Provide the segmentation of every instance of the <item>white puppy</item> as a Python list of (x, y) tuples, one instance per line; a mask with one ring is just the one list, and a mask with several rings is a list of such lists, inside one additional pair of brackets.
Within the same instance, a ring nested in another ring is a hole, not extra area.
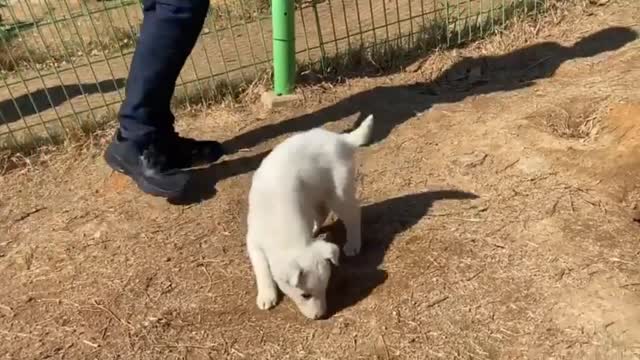
[(330, 262), (337, 265), (340, 251), (336, 245), (326, 241), (323, 237), (314, 237), (331, 210), (344, 222), (347, 233), (347, 240), (343, 248), (346, 256), (358, 255), (361, 247), (361, 216), (359, 203), (356, 197), (354, 154), (357, 148), (365, 144), (369, 139), (373, 125), (373, 118), (371, 114), (351, 133), (339, 134), (318, 128), (294, 135), (277, 145), (263, 161), (253, 176), (249, 197), (249, 205), (247, 221), (247, 249), (256, 279), (257, 293), (257, 304), (260, 309), (269, 309), (277, 303), (277, 286), (294, 301), (301, 312), (308, 318), (317, 319), (326, 314), (326, 291), (331, 272)]

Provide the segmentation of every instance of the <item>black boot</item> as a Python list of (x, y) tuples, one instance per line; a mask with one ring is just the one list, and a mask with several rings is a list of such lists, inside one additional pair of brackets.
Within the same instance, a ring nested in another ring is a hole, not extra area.
[(182, 195), (192, 175), (189, 169), (194, 167), (213, 163), (226, 153), (217, 141), (198, 141), (193, 139), (181, 137), (174, 133), (158, 137), (144, 146), (122, 137), (118, 130), (107, 148), (104, 155), (106, 161), (110, 167), (132, 178), (143, 192), (151, 195), (169, 198), (177, 198)]

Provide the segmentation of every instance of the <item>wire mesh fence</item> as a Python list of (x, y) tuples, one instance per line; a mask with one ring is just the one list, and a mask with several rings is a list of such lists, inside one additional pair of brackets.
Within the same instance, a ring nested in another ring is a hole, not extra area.
[[(119, 104), (122, 100), (130, 63), (142, 19), (141, 3), (135, 0), (0, 0), (0, 148), (19, 148), (25, 144), (57, 142), (78, 131), (83, 131), (112, 120)], [(354, 52), (362, 54), (391, 46), (395, 49), (405, 49), (455, 45), (494, 32), (517, 13), (536, 14), (545, 9), (547, 0), (302, 0), (296, 0), (295, 28), (297, 61), (305, 66), (313, 66), (321, 72), (333, 71), (331, 59)], [(212, 0), (202, 33), (178, 80), (178, 101), (209, 101), (269, 71), (271, 60), (271, 24), (269, 0)]]

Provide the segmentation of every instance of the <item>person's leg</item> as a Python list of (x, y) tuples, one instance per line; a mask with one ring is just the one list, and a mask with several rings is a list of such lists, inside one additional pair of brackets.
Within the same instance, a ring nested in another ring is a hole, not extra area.
[(132, 61), (126, 89), (126, 98), (120, 109), (121, 132), (124, 137), (137, 141), (146, 141), (158, 132), (172, 132), (174, 119), (170, 109), (170, 101), (173, 94), (177, 78), (201, 31), (209, 4), (209, 0), (143, 0), (144, 16), (139, 38)]
[(204, 22), (209, 6), (209, 0), (143, 0), (144, 15), (139, 38), (134, 54), (126, 87), (126, 97), (119, 111), (120, 127), (105, 154), (106, 161), (111, 167), (132, 177), (143, 191), (155, 195), (170, 197), (179, 195), (188, 181), (189, 173), (179, 170), (206, 163), (215, 162), (223, 153), (221, 145), (214, 141), (198, 141), (179, 137), (173, 129), (174, 117), (169, 106), (179, 73), (195, 44)]

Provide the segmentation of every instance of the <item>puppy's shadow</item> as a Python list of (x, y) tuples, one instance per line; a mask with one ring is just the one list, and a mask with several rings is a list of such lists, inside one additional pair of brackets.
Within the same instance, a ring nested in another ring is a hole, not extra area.
[[(386, 253), (396, 236), (410, 228), (426, 215), (434, 202), (440, 200), (453, 200), (476, 199), (477, 195), (466, 192), (454, 190), (445, 190), (441, 191), (430, 191), (414, 194), (404, 195), (368, 205), (362, 208), (362, 247), (360, 255), (348, 258), (341, 255), (340, 265), (335, 268), (329, 285), (327, 297), (329, 311), (328, 318), (340, 311), (356, 304), (371, 294), (374, 289), (386, 281), (387, 277), (387, 272), (379, 268), (383, 261)], [(346, 240), (346, 232), (344, 226), (339, 220), (323, 227), (319, 232), (328, 234), (327, 239), (342, 247)]]

